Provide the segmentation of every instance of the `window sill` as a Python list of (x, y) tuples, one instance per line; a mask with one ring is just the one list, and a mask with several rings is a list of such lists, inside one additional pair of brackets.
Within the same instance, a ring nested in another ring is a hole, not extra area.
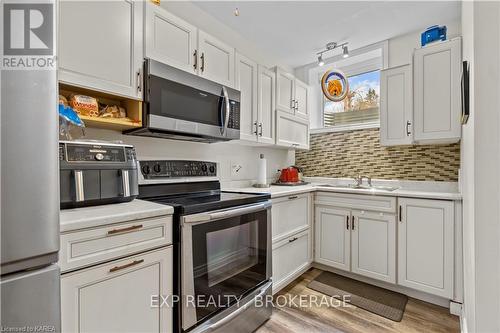
[(335, 132), (340, 132), (358, 130), (366, 129), (379, 128), (380, 126), (380, 122), (378, 121), (374, 121), (376, 122), (372, 122), (360, 124), (353, 124), (347, 125), (337, 126), (322, 128), (311, 129), (310, 134), (330, 133)]

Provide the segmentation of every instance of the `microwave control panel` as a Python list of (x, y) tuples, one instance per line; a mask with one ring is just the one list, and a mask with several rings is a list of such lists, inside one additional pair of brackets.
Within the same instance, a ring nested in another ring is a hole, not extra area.
[(217, 177), (217, 164), (213, 162), (197, 161), (169, 160), (157, 160), (155, 161), (139, 161), (141, 172), (145, 179), (170, 178), (195, 177)]

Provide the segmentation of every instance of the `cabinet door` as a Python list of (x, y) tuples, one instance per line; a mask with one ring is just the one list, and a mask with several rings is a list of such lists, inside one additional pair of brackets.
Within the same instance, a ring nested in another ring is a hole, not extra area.
[(192, 73), (197, 73), (197, 55), (195, 54), (197, 45), (197, 28), (194, 26), (171, 14), (159, 6), (147, 1), (145, 4), (146, 11), (145, 34), (145, 56), (155, 60)]
[(350, 270), (350, 247), (351, 243), (350, 226), (350, 211), (348, 210), (333, 208), (329, 207), (317, 206), (315, 212), (315, 261), (322, 264), (348, 271)]
[(391, 214), (360, 211), (353, 211), (351, 224), (352, 244), (352, 272), (376, 279), (392, 283), (396, 282), (396, 220), (395, 216)]
[(295, 115), (306, 119), (309, 119), (308, 99), (308, 92), (309, 86), (304, 83), (296, 79), (295, 80), (295, 98), (296, 104)]
[(172, 310), (169, 306), (157, 307), (151, 307), (152, 295), (172, 296), (172, 247), (161, 249), (72, 273), (65, 274), (61, 278), (61, 296), (62, 332), (170, 332), (172, 328)]
[(276, 107), (280, 110), (289, 113), (294, 114), (294, 80), (295, 80), (293, 75), (284, 71), (278, 67), (276, 70)]
[(400, 208), (400, 220), (398, 230), (398, 284), (451, 299), (453, 295), (454, 244), (454, 205), (452, 201), (401, 198), (399, 202)]
[(304, 230), (310, 228), (310, 205), (311, 199), (310, 195), (306, 193), (307, 194), (294, 195), (272, 199), (272, 236), (273, 242), (281, 240), (285, 237), (288, 237), (293, 234)]
[(232, 47), (222, 42), (216, 38), (198, 29), (198, 48), (200, 65), (199, 63), (199, 75), (208, 79), (230, 87), (234, 86), (235, 51)]
[(258, 141), (263, 143), (274, 144), (275, 142), (276, 123), (275, 100), (275, 73), (259, 65), (258, 68), (258, 118), (259, 122), (258, 129)]
[(143, 5), (141, 1), (120, 0), (116, 1), (58, 1), (58, 39), (59, 51), (58, 56), (59, 70), (58, 74), (60, 82), (133, 98), (142, 98), (143, 26)]
[(235, 88), (241, 91), (240, 110), (240, 137), (242, 140), (253, 141), (257, 141), (258, 121), (258, 112), (257, 108), (258, 94), (257, 63), (236, 52), (236, 54)]
[(273, 266), (273, 294), (275, 293), (290, 283), (307, 269), (311, 262), (310, 231), (306, 230), (281, 241), (273, 244), (272, 258)]
[(384, 70), (381, 71), (380, 86), (380, 137), (381, 145), (386, 146), (411, 144), (413, 140), (411, 132), (412, 130), (412, 77), (411, 64)]
[(309, 122), (306, 120), (285, 112), (277, 111), (276, 114), (277, 129), (276, 132), (276, 144), (280, 146), (303, 149), (309, 149)]
[(461, 135), (461, 125), (460, 121), (461, 109), (461, 43), (459, 38), (415, 50), (414, 55), (414, 140), (419, 143), (430, 143), (455, 142), (459, 140)]

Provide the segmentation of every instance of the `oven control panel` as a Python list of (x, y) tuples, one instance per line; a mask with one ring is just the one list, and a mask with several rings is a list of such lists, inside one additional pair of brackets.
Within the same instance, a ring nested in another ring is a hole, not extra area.
[(141, 172), (145, 179), (162, 178), (172, 178), (195, 177), (217, 177), (217, 164), (213, 162), (197, 161), (173, 160), (158, 160), (154, 161), (139, 161)]

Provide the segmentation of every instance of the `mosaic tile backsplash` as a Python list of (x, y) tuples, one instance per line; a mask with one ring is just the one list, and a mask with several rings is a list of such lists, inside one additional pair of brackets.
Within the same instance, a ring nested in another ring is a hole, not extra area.
[(460, 162), (460, 143), (444, 145), (427, 145), (380, 147), (379, 129), (366, 129), (342, 132), (314, 134), (310, 136), (310, 151), (296, 151), (296, 165), (303, 168), (304, 175), (312, 177), (316, 176), (325, 177), (355, 177), (359, 174), (379, 179), (418, 180), (433, 181), (457, 181)]

